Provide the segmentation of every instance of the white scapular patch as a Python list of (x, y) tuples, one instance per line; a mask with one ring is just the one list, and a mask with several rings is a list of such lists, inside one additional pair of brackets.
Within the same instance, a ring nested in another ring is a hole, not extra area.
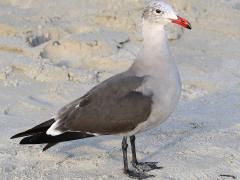
[(61, 134), (64, 133), (58, 130), (56, 130), (56, 129), (58, 125), (58, 121), (56, 121), (56, 122), (52, 124), (50, 128), (48, 129), (46, 133), (47, 135), (56, 136)]
[(75, 109), (78, 109), (80, 106), (80, 104), (77, 104), (75, 107)]

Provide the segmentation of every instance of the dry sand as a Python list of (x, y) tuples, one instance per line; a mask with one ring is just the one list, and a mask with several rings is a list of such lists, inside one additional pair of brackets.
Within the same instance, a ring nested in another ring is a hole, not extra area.
[[(112, 75), (127, 69), (132, 62), (140, 47), (142, 39), (141, 34), (141, 11), (145, 0), (50, 0), (0, 0), (0, 141), (0, 179), (92, 179), (128, 179), (122, 172), (122, 155), (120, 145), (121, 137), (112, 136), (95, 138), (65, 143), (59, 145), (46, 152), (41, 153), (42, 146), (18, 146), (18, 140), (9, 140), (10, 136), (50, 118), (57, 110), (70, 101), (82, 95), (91, 87)], [(180, 13), (180, 15), (190, 20), (193, 26), (193, 31), (186, 31), (172, 25), (168, 26), (169, 34), (169, 40), (173, 55), (179, 67), (183, 82), (183, 95), (176, 111), (167, 122), (158, 128), (137, 136), (137, 145), (139, 160), (144, 161), (157, 161), (164, 169), (150, 172), (156, 179), (167, 180), (187, 180), (240, 179), (240, 50), (240, 0), (169, 0)], [(225, 177), (220, 175), (230, 175), (233, 177)]]

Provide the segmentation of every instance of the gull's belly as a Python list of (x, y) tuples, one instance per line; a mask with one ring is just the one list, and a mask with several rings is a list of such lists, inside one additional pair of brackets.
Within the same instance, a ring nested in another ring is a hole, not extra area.
[(134, 130), (129, 133), (129, 135), (131, 135), (148, 130), (157, 126), (167, 120), (167, 119), (175, 109), (180, 97), (181, 91), (181, 83), (179, 77), (180, 76), (175, 76), (173, 79), (169, 80), (167, 84), (162, 85), (161, 83), (157, 84), (156, 81), (150, 81), (145, 84), (145, 86), (141, 87), (139, 90), (145, 94), (152, 94), (153, 102), (150, 116), (148, 118), (146, 121), (138, 125)]

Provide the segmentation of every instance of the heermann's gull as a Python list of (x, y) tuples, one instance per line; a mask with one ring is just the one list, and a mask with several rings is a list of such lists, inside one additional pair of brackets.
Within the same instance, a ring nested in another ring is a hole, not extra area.
[[(191, 24), (186, 20), (176, 15), (171, 6), (160, 0), (153, 0), (145, 8), (143, 14), (143, 48), (133, 64), (127, 71), (114, 76), (108, 79), (96, 86), (83, 96), (62, 108), (55, 117), (31, 129), (13, 136), (13, 138), (28, 136), (21, 140), (20, 144), (38, 144), (47, 143), (45, 150), (58, 143), (61, 142), (79, 139), (101, 135), (123, 135), (122, 145), (124, 165), (124, 173), (135, 178), (146, 178), (152, 176), (144, 173), (144, 170), (158, 169), (157, 163), (139, 163), (136, 158), (135, 141), (135, 134), (152, 128), (165, 121), (173, 111), (179, 99), (181, 90), (181, 84), (177, 68), (170, 56), (164, 29), (165, 25), (171, 22), (182, 26), (191, 30)], [(127, 152), (127, 137), (130, 137), (132, 152), (132, 166), (141, 171), (130, 171), (128, 167)]]

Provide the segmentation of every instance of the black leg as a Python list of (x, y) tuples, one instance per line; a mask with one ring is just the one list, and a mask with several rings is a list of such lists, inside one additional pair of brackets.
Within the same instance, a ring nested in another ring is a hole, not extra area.
[(131, 146), (132, 152), (132, 166), (138, 170), (144, 171), (145, 172), (157, 169), (161, 169), (162, 167), (157, 166), (158, 162), (140, 162), (140, 164), (137, 160), (136, 154), (135, 139), (136, 139), (135, 135), (131, 136), (130, 137)]
[(150, 175), (142, 173), (129, 170), (128, 166), (127, 151), (128, 146), (127, 141), (127, 137), (123, 137), (122, 144), (123, 157), (124, 169), (124, 173), (128, 175), (130, 178), (139, 179), (146, 179), (151, 177), (155, 177), (152, 175)]
[(128, 165), (127, 152), (128, 145), (127, 142), (127, 137), (123, 137), (122, 144), (123, 158), (124, 168), (124, 172), (126, 175), (129, 171)]
[(137, 165), (138, 163), (136, 155), (135, 138), (136, 140), (135, 135), (132, 136), (130, 136), (130, 140), (132, 153), (132, 163), (133, 165)]

